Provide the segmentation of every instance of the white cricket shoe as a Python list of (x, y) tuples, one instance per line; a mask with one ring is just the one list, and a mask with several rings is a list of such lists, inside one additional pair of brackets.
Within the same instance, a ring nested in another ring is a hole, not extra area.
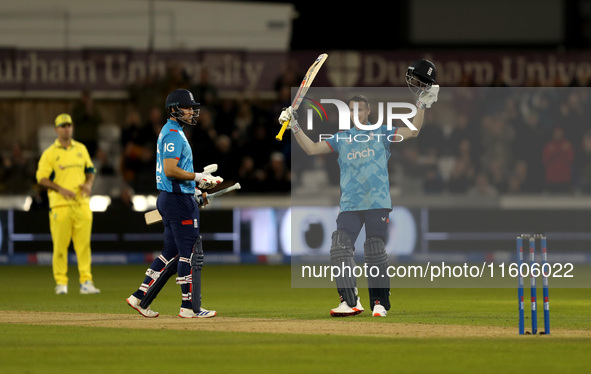
[(383, 306), (378, 304), (374, 306), (373, 312), (372, 316), (377, 317), (386, 317), (387, 313), (387, 311)]
[(99, 294), (100, 292), (100, 290), (95, 287), (93, 283), (94, 282), (87, 280), (89, 281), (87, 281), (80, 285), (80, 294)]
[(346, 301), (341, 302), (338, 307), (331, 309), (330, 313), (332, 317), (343, 317), (356, 315), (362, 313), (364, 310), (360, 302), (360, 298), (358, 296), (356, 306), (352, 308), (348, 305)]
[(214, 311), (210, 311), (200, 307), (200, 311), (198, 313), (194, 313), (192, 309), (190, 308), (184, 308), (180, 307), (179, 317), (186, 318), (211, 318), (216, 316), (218, 312)]
[(63, 285), (58, 284), (55, 288), (55, 293), (58, 295), (67, 294), (68, 292), (68, 287), (67, 285)]
[(128, 305), (137, 311), (143, 316), (147, 318), (155, 318), (159, 316), (159, 313), (154, 311), (150, 309), (150, 307), (144, 309), (140, 305), (141, 300), (136, 297), (132, 295), (130, 297), (126, 299)]

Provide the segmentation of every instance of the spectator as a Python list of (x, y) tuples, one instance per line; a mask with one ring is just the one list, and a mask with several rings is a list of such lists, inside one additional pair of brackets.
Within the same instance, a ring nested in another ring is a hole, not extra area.
[(98, 127), (103, 123), (103, 118), (101, 113), (96, 106), (94, 99), (90, 90), (83, 90), (79, 99), (75, 104), (72, 110), (72, 119), (76, 128), (76, 139), (80, 142), (86, 145), (91, 158), (95, 157), (98, 146)]
[(477, 174), (475, 179), (475, 183), (468, 191), (468, 195), (472, 196), (487, 197), (498, 196), (498, 190), (494, 186), (490, 184), (489, 179), (486, 173), (482, 172)]
[(200, 71), (200, 79), (197, 83), (192, 86), (190, 90), (194, 96), (200, 103), (203, 106), (209, 107), (210, 109), (214, 109), (218, 104), (219, 99), (219, 95), (217, 87), (211, 82), (210, 77), (210, 70), (206, 67), (202, 67)]
[(513, 169), (507, 179), (506, 190), (505, 192), (510, 194), (525, 193), (534, 191), (531, 185), (531, 180), (528, 176), (528, 168), (527, 163), (523, 160), (518, 160), (515, 164)]
[(269, 192), (288, 193), (291, 189), (291, 177), (290, 172), (285, 162), (283, 153), (278, 152), (273, 152), (270, 156), (269, 162), (266, 168), (266, 177), (264, 183), (262, 184)]
[(148, 114), (153, 107), (160, 107), (165, 98), (158, 73), (153, 73), (148, 75), (144, 78), (129, 85), (128, 90), (130, 104), (138, 111), (143, 118)]
[(155, 175), (154, 172), (156, 135), (153, 128), (141, 124), (141, 119), (138, 112), (132, 111), (128, 115), (121, 139), (122, 144), (121, 167), (121, 171), (124, 182), (129, 184), (136, 192), (141, 194), (154, 192)]
[(3, 168), (2, 177), (5, 193), (15, 195), (28, 195), (32, 193), (36, 182), (35, 173), (36, 175), (36, 166), (34, 161), (25, 155), (23, 147), (21, 143), (17, 142), (13, 144), (10, 157), (4, 159), (2, 167)]
[(477, 128), (470, 123), (468, 116), (460, 112), (456, 117), (450, 134), (447, 141), (447, 151), (445, 153), (453, 157), (458, 157), (461, 151), (460, 150), (461, 144), (464, 139), (467, 139), (472, 146), (471, 149), (471, 159), (479, 159), (477, 143), (479, 141)]
[(220, 102), (216, 109), (215, 113), (214, 122), (214, 126), (218, 134), (225, 134), (231, 136), (233, 128), (234, 120), (236, 116), (238, 109), (236, 101), (229, 98), (222, 98)]
[(256, 120), (251, 103), (247, 100), (243, 100), (238, 103), (238, 109), (234, 118), (233, 122), (233, 126), (231, 136), (233, 142), (238, 146), (246, 144), (248, 142), (251, 132)]
[(541, 192), (544, 187), (544, 167), (540, 160), (543, 151), (546, 134), (540, 120), (540, 115), (536, 112), (526, 112), (521, 120), (516, 122), (516, 135), (513, 147), (513, 152), (516, 159), (524, 161), (527, 167), (528, 180), (527, 185), (531, 192)]
[(574, 150), (570, 141), (566, 139), (563, 128), (561, 127), (555, 127), (553, 131), (551, 140), (545, 146), (543, 152), (543, 163), (545, 167), (545, 179), (547, 191), (554, 193), (564, 193), (570, 191), (572, 184), (572, 170), (574, 163)]
[(105, 153), (101, 148), (97, 149), (95, 161), (96, 175), (94, 183), (93, 188), (94, 193), (98, 195), (104, 195), (109, 194), (110, 190), (114, 183), (118, 182), (118, 178), (117, 172), (111, 162), (107, 156), (106, 151)]
[(499, 193), (503, 193), (507, 190), (508, 176), (508, 172), (506, 168), (502, 164), (499, 160), (495, 159), (491, 160), (485, 165), (487, 174), (488, 174), (491, 185), (495, 187)]
[(471, 142), (466, 138), (461, 141), (459, 148), (459, 154), (455, 161), (448, 183), (448, 189), (450, 193), (459, 194), (466, 193), (474, 183), (476, 169), (471, 157)]
[(425, 193), (430, 194), (435, 194), (442, 193), (445, 188), (445, 184), (439, 169), (436, 164), (430, 164), (426, 167), (423, 184), (423, 189)]
[(264, 124), (258, 123), (252, 129), (252, 138), (242, 148), (242, 154), (247, 154), (251, 156), (255, 163), (255, 168), (263, 170), (269, 159), (269, 155), (276, 145), (277, 141), (276, 141), (270, 137), (267, 129)]
[(261, 193), (260, 189), (265, 178), (265, 175), (263, 171), (259, 169), (255, 169), (255, 166), (253, 158), (247, 155), (242, 157), (238, 171), (238, 180), (241, 186), (241, 190), (244, 193)]
[(133, 198), (134, 192), (132, 188), (128, 185), (124, 185), (112, 194), (111, 192), (111, 202), (107, 208), (107, 211), (133, 211), (134, 209)]
[(297, 66), (294, 63), (288, 62), (284, 67), (281, 73), (275, 80), (274, 88), (277, 93), (286, 88), (291, 91), (291, 87), (299, 87), (303, 77), (299, 74)]
[(232, 139), (228, 136), (222, 134), (215, 139), (214, 147), (215, 146), (213, 155), (210, 155), (211, 159), (211, 162), (204, 162), (204, 166), (211, 163), (218, 164), (218, 171), (224, 175), (225, 182), (233, 184), (236, 179), (237, 169), (235, 152)]
[(191, 85), (191, 80), (187, 72), (181, 64), (175, 61), (173, 61), (168, 63), (165, 76), (163, 77), (161, 87), (163, 94), (171, 91), (177, 89), (189, 89)]
[[(144, 131), (145, 131), (147, 136), (152, 138), (153, 140), (157, 138), (165, 121), (163, 110), (160, 106), (154, 106), (149, 109)], [(151, 133), (153, 135), (147, 135)], [(151, 129), (151, 132), (148, 130)]]
[(200, 160), (205, 165), (215, 163), (217, 163), (214, 158), (215, 148), (215, 141), (218, 137), (218, 133), (214, 126), (214, 113), (207, 107), (201, 107), (198, 124), (191, 128), (190, 140), (194, 155), (194, 158)]
[(401, 189), (404, 194), (421, 194), (424, 188), (423, 184), (425, 171), (425, 168), (421, 160), (421, 156), (415, 142), (408, 145), (402, 145), (401, 161), (400, 164), (401, 165), (404, 177), (401, 183)]
[(591, 193), (591, 131), (588, 131), (583, 137), (581, 142), (580, 151), (578, 155), (576, 164), (576, 168), (578, 179), (578, 185), (582, 193), (587, 194)]
[(575, 91), (568, 93), (566, 97), (560, 105), (560, 115), (561, 113), (560, 123), (564, 124), (563, 129), (564, 135), (567, 140), (572, 143), (580, 141), (584, 134), (588, 125), (587, 115), (585, 114), (585, 110), (583, 106), (583, 102), (579, 94)]
[(484, 116), (482, 120), (481, 132), (482, 140), (482, 162), (485, 166), (494, 160), (499, 166), (501, 169), (505, 169), (512, 164), (513, 160), (512, 150), (515, 137), (515, 131), (511, 125), (498, 116)]

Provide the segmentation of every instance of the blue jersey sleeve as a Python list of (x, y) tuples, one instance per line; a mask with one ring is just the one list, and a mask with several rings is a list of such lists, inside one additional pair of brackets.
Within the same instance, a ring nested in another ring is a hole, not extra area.
[(181, 136), (177, 130), (171, 130), (163, 136), (162, 141), (162, 150), (163, 154), (162, 157), (163, 159), (172, 158), (179, 160), (181, 156), (182, 152), (183, 144), (183, 140)]

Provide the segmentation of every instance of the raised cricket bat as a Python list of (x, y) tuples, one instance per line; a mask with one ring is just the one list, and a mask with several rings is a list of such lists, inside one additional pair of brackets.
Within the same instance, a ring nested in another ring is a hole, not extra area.
[[(325, 53), (318, 56), (317, 58), (307, 71), (303, 79), (291, 105), (294, 111), (298, 109), (299, 106), (306, 94), (314, 79), (322, 65), (329, 56)], [(284, 133), (289, 125), (289, 121), (287, 121), (282, 124), (282, 126), (276, 138), (277, 140), (281, 141)]]
[[(214, 193), (208, 194), (210, 193), (205, 193), (207, 199), (209, 204), (216, 197), (218, 197), (232, 191), (240, 189), (241, 187), (239, 183), (235, 183), (235, 184), (231, 186)], [(147, 225), (151, 225), (162, 221), (162, 218), (157, 209), (145, 213), (144, 217)]]

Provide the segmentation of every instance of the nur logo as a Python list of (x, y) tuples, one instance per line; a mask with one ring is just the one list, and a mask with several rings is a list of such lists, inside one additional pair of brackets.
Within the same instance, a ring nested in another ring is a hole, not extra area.
[(304, 97), (303, 102), (302, 102), (313, 109), (308, 109), (307, 113), (307, 117), (308, 129), (311, 130), (312, 128), (312, 124), (313, 120), (312, 119), (314, 112), (316, 112), (322, 123), (327, 118), (327, 114), (323, 106), (319, 102), (314, 100), (310, 98)]

